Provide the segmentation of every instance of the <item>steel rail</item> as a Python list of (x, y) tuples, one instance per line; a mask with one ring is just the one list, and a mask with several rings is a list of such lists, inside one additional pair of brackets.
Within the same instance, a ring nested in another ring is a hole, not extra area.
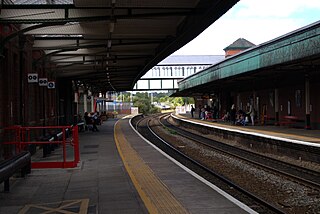
[[(147, 123), (147, 127), (150, 133), (162, 142), (165, 146), (178, 155), (189, 161), (193, 164), (195, 165), (209, 174), (217, 178), (228, 185), (232, 187), (241, 193), (245, 195), (266, 208), (275, 213), (286, 213), (277, 207), (276, 207), (252, 193), (244, 189), (230, 180), (216, 172), (203, 165), (199, 162), (186, 155), (172, 146), (171, 144), (167, 142), (158, 135), (153, 131), (149, 124), (151, 120), (148, 118), (142, 118), (137, 124), (137, 128), (141, 121), (148, 119)], [(159, 117), (163, 117), (168, 115), (163, 115)]]
[[(320, 183), (315, 181), (314, 180), (319, 180), (320, 176), (319, 172), (308, 169), (295, 165), (282, 161), (276, 159), (261, 155), (257, 153), (246, 150), (229, 145), (198, 135), (195, 135), (199, 138), (201, 138), (207, 141), (211, 141), (215, 144), (223, 144), (224, 147), (228, 147), (228, 150), (219, 148), (210, 143), (205, 143), (204, 141), (191, 137), (196, 134), (189, 133), (178, 127), (174, 126), (166, 120), (172, 127), (171, 128), (165, 125), (160, 121), (163, 126), (176, 131), (179, 135), (191, 140), (195, 141), (212, 149), (218, 150), (218, 151), (234, 157), (269, 170), (281, 174), (301, 183), (308, 185), (313, 188), (320, 190)], [(230, 149), (237, 152), (245, 153), (247, 157), (254, 157), (262, 159), (271, 162), (278, 165), (279, 167), (277, 168), (265, 164), (245, 157), (235, 153), (229, 152)], [(312, 175), (316, 178), (313, 180), (305, 178), (301, 177), (301, 171), (307, 174)], [(280, 169), (279, 170), (280, 166), (285, 167), (289, 168), (289, 169), (297, 171), (296, 174), (291, 174), (288, 172)]]

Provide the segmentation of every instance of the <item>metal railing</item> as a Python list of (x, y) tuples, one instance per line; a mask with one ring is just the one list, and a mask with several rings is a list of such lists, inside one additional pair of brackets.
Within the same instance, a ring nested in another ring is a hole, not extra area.
[[(5, 134), (7, 138), (3, 145), (14, 145), (13, 152), (17, 154), (23, 151), (29, 150), (30, 146), (38, 146), (43, 149), (43, 157), (46, 157), (45, 152), (47, 147), (55, 146), (56, 147), (62, 146), (62, 161), (56, 160), (48, 161), (44, 158), (40, 159), (32, 158), (32, 162), (31, 164), (32, 168), (72, 168), (77, 167), (77, 165), (80, 161), (79, 143), (78, 130), (78, 126), (55, 126), (35, 127), (31, 127), (13, 126), (11, 127), (5, 128)], [(73, 160), (68, 157), (67, 147), (73, 147)]]

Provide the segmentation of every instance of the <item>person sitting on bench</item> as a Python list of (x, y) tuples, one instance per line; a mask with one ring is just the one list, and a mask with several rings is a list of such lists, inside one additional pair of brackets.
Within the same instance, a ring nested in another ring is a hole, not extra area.
[(236, 122), (236, 125), (241, 125), (245, 126), (246, 124), (246, 120), (245, 122), (246, 117), (245, 119), (246, 115), (245, 112), (244, 112), (241, 110), (239, 110), (238, 113), (238, 118)]
[(91, 126), (92, 126), (91, 130), (94, 132), (95, 131), (99, 131), (96, 125), (96, 124), (95, 120), (91, 117), (89, 116), (88, 112), (85, 112), (84, 118), (87, 126), (88, 126), (89, 131)]

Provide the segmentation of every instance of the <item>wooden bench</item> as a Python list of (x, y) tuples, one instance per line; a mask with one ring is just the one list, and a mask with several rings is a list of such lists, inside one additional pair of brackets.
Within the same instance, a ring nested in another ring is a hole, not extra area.
[(299, 120), (297, 116), (284, 116), (282, 120), (280, 121), (279, 122), (280, 127), (282, 125), (290, 126), (296, 124), (298, 121), (299, 123)]
[(9, 178), (13, 176), (16, 172), (21, 171), (21, 177), (23, 177), (27, 174), (31, 172), (31, 154), (28, 152), (21, 152), (21, 153), (9, 159), (0, 162), (0, 183), (4, 182), (4, 192), (9, 192), (10, 188), (10, 185)]

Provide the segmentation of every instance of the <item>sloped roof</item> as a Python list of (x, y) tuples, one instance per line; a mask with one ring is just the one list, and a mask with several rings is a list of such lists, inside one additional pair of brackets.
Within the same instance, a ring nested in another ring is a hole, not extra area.
[(230, 45), (228, 46), (224, 49), (225, 51), (228, 50), (235, 49), (239, 49), (243, 50), (256, 46), (256, 45), (247, 40), (243, 38), (240, 38), (238, 39)]
[(158, 65), (188, 65), (192, 64), (197, 65), (211, 65), (221, 61), (225, 58), (224, 55), (171, 55), (159, 63)]

